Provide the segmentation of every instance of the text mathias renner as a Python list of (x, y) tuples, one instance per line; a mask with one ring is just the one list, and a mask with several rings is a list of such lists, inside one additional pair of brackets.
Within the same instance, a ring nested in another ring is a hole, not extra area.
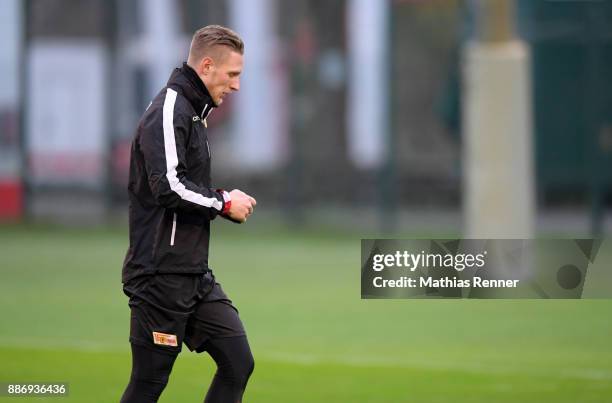
[(397, 279), (386, 279), (378, 276), (373, 279), (374, 288), (418, 288), (422, 287), (441, 288), (467, 288), (471, 287), (480, 288), (510, 288), (517, 287), (519, 280), (497, 279), (485, 279), (476, 276), (471, 279), (459, 279), (455, 277), (450, 278), (446, 277), (441, 278), (423, 277), (415, 278), (404, 276)]

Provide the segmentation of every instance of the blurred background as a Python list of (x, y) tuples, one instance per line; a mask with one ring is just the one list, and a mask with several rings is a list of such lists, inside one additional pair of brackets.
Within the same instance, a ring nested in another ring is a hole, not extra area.
[[(360, 239), (371, 237), (464, 237), (507, 238), (607, 236), (612, 228), (612, 0), (0, 0), (0, 18), (0, 326), (0, 382), (70, 381), (70, 402), (117, 402), (130, 375), (128, 299), (121, 292), (120, 272), (127, 245), (127, 180), (130, 144), (139, 117), (174, 69), (186, 59), (192, 32), (207, 24), (228, 25), (245, 40), (245, 65), (240, 92), (229, 97), (208, 119), (215, 186), (242, 189), (258, 198), (257, 211), (246, 226), (219, 220), (213, 224), (210, 264), (241, 312), (255, 356), (256, 369), (244, 399), (250, 402), (607, 402), (612, 394), (611, 301), (454, 300), (360, 300)], [(201, 401), (214, 370), (212, 362), (195, 354), (181, 354), (161, 402)], [(612, 248), (601, 247), (598, 262), (612, 262)]]
[[(191, 35), (199, 27), (214, 23), (229, 25), (244, 37), (246, 48), (242, 89), (210, 117), (210, 135), (213, 146), (214, 179), (219, 186), (244, 188), (258, 197), (261, 208), (289, 225), (320, 224), (387, 233), (410, 230), (459, 233), (467, 229), (469, 159), (478, 159), (466, 151), (469, 125), (470, 91), (470, 70), (468, 44), (519, 42), (526, 49), (523, 63), (528, 74), (497, 76), (527, 90), (517, 98), (503, 91), (491, 98), (500, 106), (492, 112), (526, 122), (499, 134), (493, 121), (482, 136), (526, 137), (526, 170), (511, 169), (519, 185), (499, 189), (512, 197), (534, 199), (527, 208), (539, 232), (602, 233), (608, 226), (612, 168), (612, 101), (609, 72), (612, 67), (612, 4), (608, 1), (457, 1), (453, 0), (341, 1), (137, 0), (115, 1), (87, 0), (4, 0), (0, 13), (2, 37), (0, 112), (0, 215), (3, 221), (49, 220), (68, 225), (106, 223), (109, 219), (124, 220), (130, 142), (142, 111), (166, 81), (172, 69), (186, 59)], [(502, 165), (509, 163), (491, 151), (486, 151)], [(487, 172), (492, 168), (481, 164), (474, 169)]]

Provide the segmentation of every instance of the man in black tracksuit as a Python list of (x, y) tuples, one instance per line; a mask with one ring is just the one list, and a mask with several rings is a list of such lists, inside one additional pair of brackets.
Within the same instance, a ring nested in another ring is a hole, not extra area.
[(122, 279), (131, 311), (130, 338), (132, 350), (132, 374), (121, 403), (156, 402), (166, 385), (171, 369), (183, 343), (193, 352), (207, 351), (214, 359), (218, 368), (204, 402), (240, 402), (254, 363), (243, 326), (236, 309), (215, 279), (208, 265), (210, 222), (218, 215), (236, 222), (244, 222), (253, 211), (256, 200), (239, 190), (228, 191), (212, 188), (210, 172), (211, 158), (206, 131), (206, 119), (214, 108), (220, 105), (225, 95), (238, 90), (243, 60), (243, 42), (234, 31), (219, 26), (206, 26), (194, 34), (187, 63), (173, 72), (167, 84), (153, 100), (140, 120), (132, 145), (129, 186), (129, 211), (130, 241), (123, 268)]

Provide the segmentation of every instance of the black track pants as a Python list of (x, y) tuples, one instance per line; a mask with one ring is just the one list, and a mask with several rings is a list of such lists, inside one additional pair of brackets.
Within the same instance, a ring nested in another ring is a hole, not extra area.
[[(238, 336), (208, 340), (205, 344), (203, 349), (208, 352), (217, 364), (217, 370), (204, 401), (206, 403), (238, 403), (242, 401), (242, 397), (248, 380), (254, 368), (254, 362), (246, 336)], [(137, 345), (132, 344), (132, 372), (130, 381), (121, 399), (121, 403), (152, 403), (157, 402), (168, 381), (171, 370), (177, 355), (158, 351)]]
[(204, 403), (237, 403), (242, 401), (242, 397), (248, 380), (254, 368), (254, 361), (247, 341), (246, 336), (223, 338), (210, 340), (206, 345), (206, 350), (216, 362), (217, 366), (217, 371), (214, 377), (205, 399)]
[(166, 385), (175, 360), (178, 354), (157, 351), (149, 348), (134, 344), (131, 344), (132, 352), (132, 370), (129, 383), (121, 399), (121, 403), (150, 403), (157, 402)]

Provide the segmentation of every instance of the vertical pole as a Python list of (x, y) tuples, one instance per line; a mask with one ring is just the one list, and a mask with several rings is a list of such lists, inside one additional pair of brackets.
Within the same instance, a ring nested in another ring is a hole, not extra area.
[(376, 171), (378, 188), (376, 199), (378, 203), (383, 230), (387, 232), (391, 231), (396, 221), (393, 213), (396, 205), (394, 146), (391, 127), (392, 113), (392, 87), (393, 61), (390, 43), (392, 39), (393, 21), (390, 0), (350, 0), (347, 5), (348, 9), (348, 30), (349, 74), (350, 80), (347, 91), (347, 117), (348, 139), (347, 143), (349, 157), (358, 168)]
[(118, 0), (113, 0), (105, 3), (104, 8), (106, 14), (103, 40), (105, 45), (107, 58), (106, 63), (107, 66), (105, 74), (106, 86), (107, 89), (105, 94), (106, 112), (105, 120), (106, 124), (105, 143), (106, 149), (104, 153), (107, 157), (104, 165), (105, 169), (103, 191), (104, 207), (106, 216), (110, 218), (114, 208), (115, 200), (114, 175), (113, 164), (112, 162), (115, 157), (114, 153), (114, 146), (117, 139), (116, 133), (117, 127), (115, 120), (115, 107), (113, 100), (117, 98), (117, 89), (116, 85), (117, 81), (117, 60), (116, 62), (117, 51), (115, 35), (118, 31), (118, 17), (119, 9)]
[(145, 65), (147, 69), (148, 73), (146, 89), (148, 99), (152, 99), (160, 88), (164, 86), (174, 67), (177, 67), (178, 55), (176, 47), (177, 40), (179, 33), (179, 25), (176, 6), (172, 0), (139, 0), (139, 10), (144, 29), (145, 46), (147, 46), (146, 59)]
[(29, 177), (28, 146), (25, 129), (27, 116), (26, 106), (27, 102), (26, 96), (30, 93), (28, 86), (29, 68), (29, 51), (28, 47), (29, 41), (29, 15), (31, 7), (31, 0), (27, 0), (23, 2), (20, 14), (20, 27), (21, 31), (19, 59), (20, 68), (19, 85), (19, 131), (20, 165), (22, 192), (23, 214), (25, 221), (31, 217), (31, 199), (32, 191), (31, 182)]
[(600, 237), (603, 232), (603, 216), (604, 212), (603, 199), (603, 176), (602, 149), (600, 139), (602, 132), (602, 107), (603, 103), (601, 93), (603, 88), (602, 77), (602, 63), (601, 58), (603, 51), (600, 40), (601, 31), (605, 27), (602, 23), (602, 9), (596, 4), (586, 4), (587, 10), (586, 16), (588, 29), (587, 52), (587, 70), (586, 101), (587, 105), (585, 117), (589, 134), (588, 151), (589, 176), (590, 210), (590, 231), (592, 237)]
[(308, 1), (300, 0), (295, 2), (292, 7), (296, 10), (293, 14), (292, 45), (294, 49), (293, 57), (291, 61), (290, 86), (293, 97), (290, 121), (289, 142), (289, 157), (286, 168), (286, 178), (287, 182), (283, 200), (288, 224), (295, 227), (303, 225), (305, 221), (304, 216), (304, 206), (305, 194), (304, 189), (305, 179), (304, 172), (305, 160), (303, 148), (303, 140), (306, 136), (308, 111), (312, 97), (307, 84), (312, 74), (313, 53), (311, 25), (311, 13)]
[(236, 0), (228, 2), (231, 27), (241, 35), (245, 42), (245, 57), (246, 64), (241, 81), (241, 89), (234, 97), (236, 111), (232, 115), (232, 149), (237, 158), (238, 168), (251, 172), (258, 171), (272, 171), (282, 162), (285, 131), (283, 111), (284, 101), (281, 96), (282, 78), (276, 58), (276, 40), (275, 11), (278, 7), (276, 0), (251, 0), (247, 2)]
[(395, 28), (395, 21), (394, 14), (391, 10), (391, 6), (390, 2), (384, 2), (384, 10), (386, 27), (383, 28), (386, 33), (386, 40), (383, 40), (382, 44), (384, 59), (387, 61), (386, 66), (387, 75), (382, 87), (387, 91), (380, 96), (385, 98), (382, 103), (383, 107), (382, 113), (383, 119), (386, 123), (381, 126), (382, 134), (386, 140), (385, 149), (385, 153), (386, 157), (381, 171), (381, 176), (380, 180), (381, 186), (380, 208), (382, 220), (382, 228), (384, 233), (392, 233), (397, 232), (398, 228), (397, 214), (399, 193), (397, 189), (397, 169), (396, 152), (395, 108), (396, 102), (394, 102), (396, 93), (393, 79), (396, 75), (394, 52), (392, 53)]
[(476, 15), (477, 27), (476, 39), (464, 48), (464, 96), (465, 146), (463, 152), (464, 168), (464, 204), (465, 236), (469, 238), (533, 238), (535, 216), (532, 139), (532, 117), (529, 50), (526, 44), (515, 38), (513, 25), (514, 11), (512, 0), (473, 0), (471, 4)]

